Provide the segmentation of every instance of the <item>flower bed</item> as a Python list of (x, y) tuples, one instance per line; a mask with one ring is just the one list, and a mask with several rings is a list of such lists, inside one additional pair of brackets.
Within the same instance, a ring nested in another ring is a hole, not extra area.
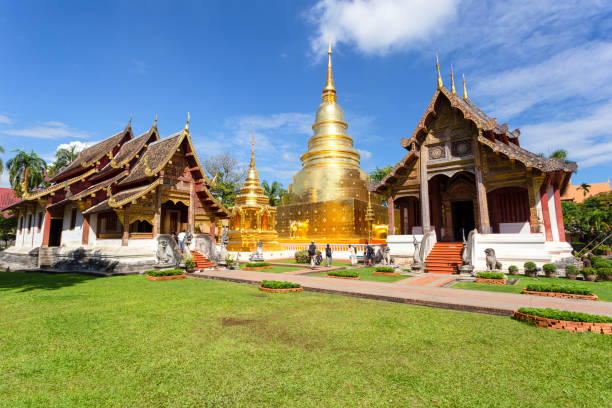
[(575, 332), (583, 332), (590, 331), (594, 333), (608, 334), (612, 334), (612, 318), (605, 316), (593, 315), (582, 313), (548, 309), (521, 308), (515, 311), (513, 317), (517, 320), (531, 323), (540, 328), (545, 328)]
[(358, 280), (361, 278), (360, 277), (358, 273), (350, 270), (341, 270), (337, 271), (331, 271), (327, 273), (327, 277), (331, 278), (346, 279), (354, 280)]
[(166, 270), (150, 270), (146, 272), (146, 278), (149, 280), (163, 280), (182, 279), (186, 278), (185, 271), (178, 269), (170, 269)]
[(268, 269), (272, 269), (273, 267), (270, 263), (266, 262), (249, 262), (251, 263), (247, 263), (240, 269), (245, 270), (257, 270)]
[(584, 295), (567, 293), (551, 292), (528, 291), (526, 287), (522, 292), (524, 294), (540, 296), (554, 297), (571, 299), (592, 300), (598, 300), (598, 295)]
[(522, 293), (527, 294), (542, 296), (576, 299), (591, 300), (597, 300), (598, 298), (590, 289), (570, 286), (539, 284), (531, 284), (524, 288)]
[(500, 284), (505, 285), (507, 282), (507, 278), (503, 273), (489, 272), (479, 272), (477, 274), (476, 283)]
[(284, 281), (263, 280), (259, 286), (259, 290), (266, 292), (272, 293), (276, 293), (297, 292), (304, 291), (300, 284)]
[(375, 275), (394, 276), (399, 275), (399, 272), (395, 271), (395, 269), (391, 267), (376, 267), (372, 274)]

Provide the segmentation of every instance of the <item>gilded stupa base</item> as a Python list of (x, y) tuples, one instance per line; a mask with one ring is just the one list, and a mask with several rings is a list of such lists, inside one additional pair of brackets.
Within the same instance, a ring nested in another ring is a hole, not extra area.
[(278, 241), (278, 234), (274, 231), (241, 230), (228, 231), (229, 242), (226, 248), (228, 251), (237, 252), (255, 252), (257, 248), (257, 242), (261, 240), (262, 242), (264, 251), (281, 251), (282, 248)]
[[(366, 218), (368, 203), (359, 199), (351, 198), (311, 203), (300, 203), (284, 205), (277, 207), (276, 225), (281, 242), (302, 243), (313, 241), (321, 243), (348, 244), (367, 243), (369, 236), (369, 224)], [(372, 204), (371, 206), (374, 212), (373, 231), (379, 231), (372, 234), (373, 239), (386, 239), (386, 230), (388, 215), (386, 206)], [(384, 234), (381, 229), (376, 226), (384, 227)]]

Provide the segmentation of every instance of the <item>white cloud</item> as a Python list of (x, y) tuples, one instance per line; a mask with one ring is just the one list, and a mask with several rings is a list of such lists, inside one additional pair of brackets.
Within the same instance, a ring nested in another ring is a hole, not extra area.
[(9, 176), (7, 171), (6, 170), (1, 174), (0, 175), (0, 187), (10, 187)]
[(7, 135), (46, 139), (77, 138), (87, 138), (87, 133), (70, 127), (61, 122), (44, 122), (40, 124), (21, 129), (9, 129), (3, 130), (0, 132)]
[(311, 39), (312, 52), (316, 55), (321, 55), (326, 49), (329, 36), (336, 42), (341, 42), (357, 46), (358, 50), (366, 54), (386, 54), (394, 50), (407, 48), (416, 43), (421, 43), (426, 40), (429, 35), (440, 30), (445, 27), (445, 23), (455, 15), (459, 1), (455, 0), (320, 0), (309, 12), (307, 18), (316, 25), (315, 34)]
[(86, 148), (98, 143), (98, 141), (89, 142), (87, 141), (84, 142), (80, 141), (71, 141), (71, 142), (58, 145), (56, 151), (58, 151), (61, 149), (66, 149), (68, 150), (75, 146), (75, 151), (76, 153), (80, 152)]
[(0, 114), (0, 124), (5, 124), (9, 125), (13, 123), (13, 121), (8, 115), (4, 114)]
[(357, 150), (361, 156), (361, 160), (367, 160), (371, 158), (372, 157), (372, 153), (370, 151), (359, 149), (357, 149)]

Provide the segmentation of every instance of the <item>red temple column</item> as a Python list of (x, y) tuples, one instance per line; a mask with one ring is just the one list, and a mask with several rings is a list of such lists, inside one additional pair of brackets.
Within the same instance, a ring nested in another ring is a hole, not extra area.
[(552, 241), (553, 239), (551, 224), (550, 219), (550, 213), (549, 209), (548, 202), (547, 188), (550, 181), (548, 175), (541, 187), (540, 192), (542, 211), (543, 220), (545, 229), (546, 241)]
[(89, 240), (90, 220), (90, 214), (82, 216), (84, 217), (83, 221), (82, 230), (82, 244), (84, 245), (88, 245)]
[[(44, 248), (48, 247), (50, 238), (50, 232), (51, 214), (48, 209), (45, 210), (44, 221), (43, 232), (42, 245)], [(49, 205), (48, 203), (47, 208)]]

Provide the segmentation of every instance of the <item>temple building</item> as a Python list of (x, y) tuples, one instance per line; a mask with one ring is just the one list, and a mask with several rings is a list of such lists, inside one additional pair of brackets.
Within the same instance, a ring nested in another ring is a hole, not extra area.
[[(307, 241), (311, 239), (336, 243), (362, 243), (367, 241), (370, 234), (370, 228), (381, 231), (375, 226), (387, 226), (387, 209), (379, 204), (372, 204), (374, 218), (370, 224), (366, 217), (369, 195), (367, 187), (369, 175), (360, 168), (360, 154), (353, 146), (353, 140), (347, 133), (348, 126), (344, 119), (344, 113), (337, 101), (336, 89), (334, 85), (330, 44), (328, 51), (328, 62), (326, 83), (322, 93), (322, 102), (317, 110), (315, 122), (313, 126), (314, 134), (308, 142), (308, 149), (301, 157), (302, 169), (295, 175), (281, 206), (277, 210), (277, 226), (279, 234), (284, 241)], [(372, 203), (380, 202), (380, 197), (376, 194), (372, 194)], [(378, 233), (379, 237), (386, 237), (386, 227), (383, 233)]]
[(251, 160), (247, 177), (239, 193), (236, 198), (235, 205), (231, 210), (229, 224), (229, 243), (227, 247), (228, 251), (245, 252), (251, 252), (256, 250), (258, 240), (262, 242), (264, 251), (281, 251), (277, 233), (275, 227), (276, 209), (270, 205), (268, 197), (261, 186), (255, 165), (254, 150), (254, 133), (253, 131), (251, 146)]
[[(436, 241), (462, 242), (471, 230), (477, 229), (477, 242), (495, 249), (503, 263), (516, 262), (516, 266), (522, 266), (521, 259), (534, 260), (540, 263), (553, 261), (571, 254), (571, 246), (566, 242), (560, 196), (577, 167), (576, 163), (557, 159), (547, 159), (521, 148), (518, 129), (510, 131), (507, 124), (500, 124), (477, 107), (468, 97), (464, 79), (462, 97), (457, 95), (451, 66), (451, 90), (444, 88), (437, 63), (438, 87), (412, 135), (401, 140), (401, 145), (408, 153), (373, 190), (387, 197), (389, 208), (396, 208), (400, 218), (399, 229), (395, 228), (395, 212), (389, 211), (389, 242), (412, 242), (412, 236), (419, 236), (429, 231), (435, 232)], [(478, 249), (476, 263), (484, 262), (484, 255)]]
[[(0, 257), (0, 268), (20, 264), (24, 267), (52, 266), (67, 262), (89, 262), (93, 269), (98, 262), (100, 267), (122, 272), (128, 271), (135, 265), (150, 265), (154, 260), (156, 235), (189, 230), (197, 236), (214, 241), (217, 224), (228, 215), (227, 211), (210, 193), (210, 184), (196, 155), (189, 132), (188, 122), (184, 129), (161, 140), (157, 128), (157, 118), (151, 129), (135, 138), (130, 123), (120, 132), (80, 152), (78, 158), (57, 173), (48, 187), (23, 193), (22, 200), (8, 207), (18, 216), (16, 245), (4, 251)], [(82, 248), (80, 259), (74, 259), (73, 250)]]

